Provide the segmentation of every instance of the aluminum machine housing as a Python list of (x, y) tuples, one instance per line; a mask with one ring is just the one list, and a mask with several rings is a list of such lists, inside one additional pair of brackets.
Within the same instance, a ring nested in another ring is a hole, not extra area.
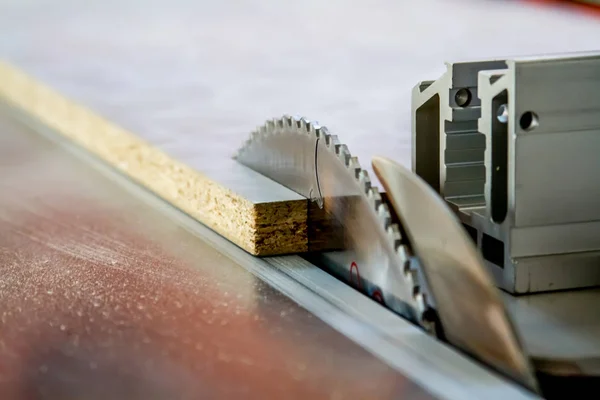
[(498, 286), (512, 294), (520, 294), (588, 287), (600, 284), (600, 53), (575, 54), (449, 63), (445, 73), (439, 80), (420, 82), (412, 91), (412, 109), (413, 171), (422, 177), (451, 205), (478, 246)]

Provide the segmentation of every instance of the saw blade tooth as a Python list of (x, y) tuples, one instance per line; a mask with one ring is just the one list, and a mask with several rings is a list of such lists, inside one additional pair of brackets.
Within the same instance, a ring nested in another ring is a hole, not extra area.
[(417, 270), (411, 266), (410, 262), (406, 262), (404, 266), (405, 278), (406, 280), (410, 282), (412, 287), (413, 287), (413, 295), (418, 292), (418, 285), (415, 283), (418, 282), (418, 278), (419, 278)]
[(328, 132), (327, 128), (323, 126), (319, 125), (315, 125), (315, 131), (317, 136), (322, 142), (329, 151), (331, 147), (330, 142), (331, 144), (331, 136)]
[(421, 289), (420, 285), (418, 284), (419, 280), (419, 273), (417, 269), (408, 262), (407, 273), (405, 278), (408, 284), (409, 281), (413, 289), (413, 293), (412, 294), (415, 301), (420, 322), (423, 322), (423, 318), (428, 308), (428, 300), (426, 295)]
[(362, 169), (359, 162), (357, 157), (350, 157), (347, 168), (351, 171), (355, 179), (359, 180), (359, 176), (362, 170)]
[(415, 295), (415, 300), (417, 305), (418, 315), (419, 318), (421, 323), (425, 322), (425, 315), (428, 308), (428, 301), (426, 297), (426, 294), (420, 291)]
[(287, 119), (289, 119), (290, 118), (286, 115), (285, 115), (280, 118), (273, 119), (273, 121), (275, 125), (275, 129), (282, 129), (285, 127)]
[[(359, 174), (358, 179), (359, 183), (362, 185), (364, 191), (368, 196), (371, 191), (374, 193), (372, 195), (381, 200), (381, 197), (377, 188), (377, 187), (372, 187), (370, 178), (368, 172), (365, 170), (361, 170)], [(374, 208), (378, 206), (378, 204), (377, 203), (374, 207)]]
[(328, 147), (327, 143), (328, 143), (330, 139), (328, 134), (323, 130), (321, 126), (316, 126), (314, 130), (317, 137), (318, 138), (320, 139), (323, 145), (325, 145), (326, 149)]
[(411, 271), (410, 275), (412, 279), (413, 283), (413, 288), (412, 286), (413, 294), (412, 292), (413, 297), (417, 302), (421, 299), (425, 300), (422, 292), (420, 286), (416, 283), (418, 278), (418, 276), (416, 272), (417, 271), (413, 269), (409, 270)]
[(320, 134), (319, 128), (320, 126), (317, 121), (311, 121), (308, 123), (307, 132), (310, 134), (319, 136)]
[(417, 277), (412, 273), (411, 273), (409, 269), (409, 272), (405, 274), (403, 278), (405, 283), (407, 287), (412, 288), (413, 298), (416, 300), (415, 296), (414, 296), (417, 279)]
[(278, 121), (277, 119), (271, 119), (273, 120), (268, 120), (265, 125), (266, 130), (271, 131), (275, 131)]
[(301, 117), (299, 121), (299, 123), (298, 128), (307, 133), (311, 133), (311, 121), (304, 117)]
[(385, 203), (381, 203), (383, 204), (380, 204), (377, 210), (378, 217), (382, 224), (384, 228), (384, 229), (388, 230), (387, 229), (391, 223), (391, 215), (388, 207)]
[(282, 128), (290, 128), (294, 126), (295, 122), (294, 123), (294, 118), (286, 115), (282, 118), (283, 126)]
[(337, 153), (339, 159), (343, 162), (345, 166), (348, 166), (350, 158), (351, 157), (348, 149), (346, 145), (345, 144), (341, 144), (337, 146), (336, 147), (336, 155)]
[(370, 187), (367, 192), (367, 197), (372, 209), (376, 211), (382, 202), (382, 199), (377, 188), (375, 187)]
[(329, 134), (326, 127), (322, 127), (320, 130), (322, 134), (325, 138), (325, 143), (327, 148), (331, 151), (335, 152), (336, 146), (340, 144), (337, 135), (335, 135)]
[(318, 137), (321, 138), (322, 136), (321, 128), (320, 124), (316, 121), (314, 121), (309, 124), (309, 133), (314, 134)]
[(394, 250), (396, 250), (400, 245), (401, 247), (402, 238), (398, 225), (394, 224), (390, 224), (387, 229), (387, 232), (390, 243), (393, 245)]
[(300, 131), (301, 132), (305, 132), (307, 128), (307, 126), (308, 120), (301, 116), (297, 115), (293, 117), (293, 119), (292, 123), (293, 123), (292, 127)]
[(289, 127), (292, 128), (296, 129), (300, 127), (300, 124), (299, 124), (301, 117), (297, 115), (295, 115), (291, 118)]
[(398, 256), (402, 263), (402, 267), (403, 271), (405, 274), (409, 274), (411, 270), (410, 255), (407, 246), (403, 244), (400, 244), (395, 250)]

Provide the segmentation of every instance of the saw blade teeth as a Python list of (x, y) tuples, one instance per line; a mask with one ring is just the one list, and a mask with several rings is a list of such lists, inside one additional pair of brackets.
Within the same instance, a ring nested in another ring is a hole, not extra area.
[(382, 202), (381, 196), (380, 196), (378, 191), (377, 188), (369, 188), (367, 196), (370, 204), (372, 208), (372, 209), (376, 211), (381, 204)]
[(277, 121), (273, 119), (274, 120), (268, 120), (265, 125), (266, 130), (270, 131), (274, 131), (276, 127)]
[(409, 288), (412, 288), (413, 294), (415, 293), (415, 289), (417, 286), (416, 281), (417, 283), (417, 278), (418, 278), (415, 273), (414, 275), (410, 269), (405, 273), (404, 278), (404, 280), (406, 284)]
[(307, 133), (312, 134), (317, 134), (317, 129), (314, 128), (319, 125), (315, 123), (317, 122), (315, 121), (306, 120), (308, 121), (307, 124), (306, 129)]
[(377, 188), (375, 187), (370, 187), (367, 191), (367, 197), (371, 206), (374, 211), (377, 211), (378, 207), (382, 204), (382, 199)]
[(358, 180), (362, 187), (365, 193), (365, 194), (369, 194), (370, 191), (373, 190), (373, 196), (377, 196), (380, 198), (379, 192), (377, 188), (372, 186), (370, 178), (368, 172), (365, 170), (361, 170), (358, 177)]
[(350, 157), (348, 165), (348, 168), (354, 176), (355, 179), (359, 180), (359, 176), (362, 170), (362, 169), (359, 162), (357, 157)]
[(387, 228), (387, 232), (390, 243), (393, 245), (394, 250), (395, 250), (400, 246), (402, 241), (402, 237), (399, 228), (397, 224), (392, 224)]
[(301, 117), (297, 115), (293, 115), (290, 122), (290, 127), (298, 129), (301, 128)]
[(342, 144), (337, 146), (336, 147), (336, 155), (337, 153), (339, 159), (343, 162), (345, 166), (348, 166), (350, 158), (351, 157), (348, 149), (346, 145)]
[(322, 126), (321, 131), (325, 138), (325, 143), (328, 149), (335, 152), (336, 146), (340, 144), (337, 135), (333, 135), (329, 134), (326, 128)]
[(312, 125), (313, 127), (314, 133), (318, 138), (322, 140), (323, 144), (327, 145), (327, 143), (329, 140), (329, 136), (325, 128), (319, 125)]
[(283, 117), (274, 119), (272, 120), (275, 125), (275, 129), (282, 129), (285, 127), (286, 123), (286, 120), (290, 117), (284, 116)]
[(418, 282), (418, 271), (414, 268), (411, 266), (410, 262), (406, 262), (404, 266), (405, 275), (407, 276), (404, 278), (411, 282), (411, 286), (413, 287), (413, 292), (418, 289), (418, 285), (415, 283)]
[(382, 224), (385, 230), (391, 223), (391, 215), (389, 211), (388, 207), (385, 203), (381, 203), (377, 210), (378, 217)]
[(293, 117), (293, 127), (303, 132), (305, 132), (307, 128), (308, 121), (306, 118), (297, 115)]
[(417, 308), (419, 315), (420, 322), (423, 323), (424, 321), (426, 312), (428, 308), (428, 301), (426, 297), (426, 294), (420, 291), (414, 295), (417, 306)]
[(286, 115), (286, 116), (283, 117), (282, 121), (284, 126), (281, 128), (290, 128), (294, 126), (294, 118)]
[(311, 131), (311, 124), (310, 120), (306, 119), (305, 117), (301, 117), (300, 119), (298, 128), (307, 133), (310, 133)]
[(318, 137), (322, 137), (321, 128), (321, 126), (317, 123), (319, 122), (313, 122), (309, 124), (309, 132), (312, 134), (314, 134)]
[(401, 261), (402, 263), (402, 268), (404, 273), (407, 274), (410, 272), (411, 268), (410, 260), (410, 256), (408, 250), (406, 246), (401, 244), (395, 250), (397, 255)]

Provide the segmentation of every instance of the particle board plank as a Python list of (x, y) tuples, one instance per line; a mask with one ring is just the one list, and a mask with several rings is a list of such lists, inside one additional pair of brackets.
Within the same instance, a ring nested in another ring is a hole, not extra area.
[(268, 255), (303, 252), (307, 250), (307, 203), (306, 199), (231, 159), (223, 158), (200, 172), (171, 157), (161, 150), (124, 129), (106, 120), (85, 107), (71, 101), (45, 85), (6, 63), (0, 63), (0, 97), (50, 128), (76, 143), (182, 210), (254, 255)]

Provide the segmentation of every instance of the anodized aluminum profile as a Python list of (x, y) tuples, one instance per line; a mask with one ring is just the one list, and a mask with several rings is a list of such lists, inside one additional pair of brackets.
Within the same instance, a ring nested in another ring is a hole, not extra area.
[(412, 109), (413, 171), (422, 177), (451, 205), (478, 246), (498, 286), (514, 294), (529, 293), (596, 286), (600, 284), (600, 53), (576, 53), (572, 54), (470, 62), (448, 63), (446, 73), (439, 80), (420, 82), (412, 92)]

